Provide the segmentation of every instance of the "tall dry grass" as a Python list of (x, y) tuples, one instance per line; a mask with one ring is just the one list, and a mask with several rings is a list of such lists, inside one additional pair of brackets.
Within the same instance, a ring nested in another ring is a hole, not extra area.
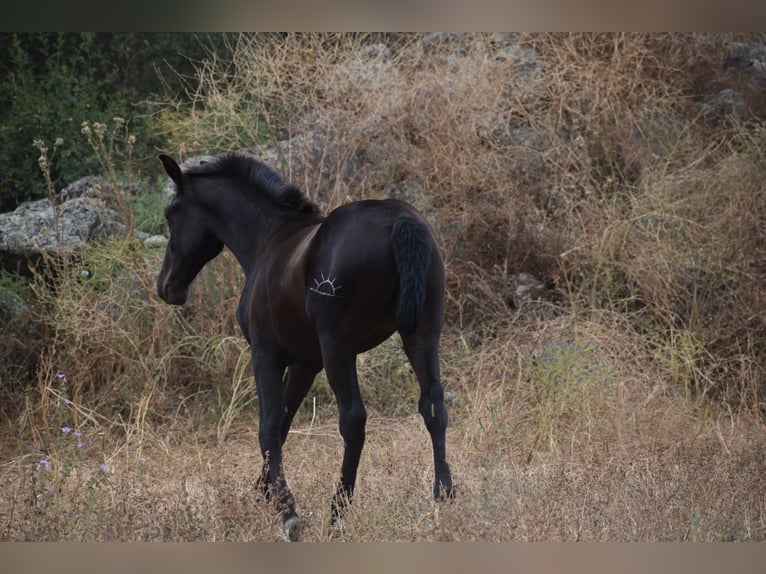
[[(717, 124), (700, 115), (701, 102), (725, 82), (740, 86), (747, 83), (723, 68), (728, 42), (753, 38), (711, 34), (537, 34), (514, 37), (484, 34), (468, 35), (442, 42), (417, 35), (394, 35), (385, 45), (366, 35), (243, 36), (231, 62), (200, 67), (193, 107), (184, 116), (169, 112), (163, 122), (179, 149), (198, 152), (252, 146), (267, 136), (283, 171), (328, 209), (345, 201), (391, 193), (391, 183), (417, 181), (423, 193), (408, 196), (429, 214), (441, 235), (449, 270), (450, 316), (466, 326), (508, 316), (515, 304), (515, 277), (529, 271), (557, 290), (568, 305), (633, 313), (636, 323), (660, 346), (688, 340), (704, 367), (691, 374), (696, 391), (714, 390), (730, 400), (753, 404), (762, 400), (751, 383), (762, 375), (764, 326), (761, 316), (764, 209), (762, 198), (763, 148), (762, 115)], [(760, 93), (750, 91), (749, 109), (757, 113), (766, 101)]]
[[(370, 420), (356, 500), (339, 527), (329, 527), (328, 511), (342, 452), (332, 394), (321, 376), (298, 415), (286, 448), (286, 472), (299, 504), (307, 540), (764, 540), (764, 320), (763, 95), (747, 89), (749, 116), (714, 120), (700, 115), (700, 104), (720, 86), (747, 82), (722, 66), (728, 42), (763, 37), (708, 34), (353, 35), (289, 34), (240, 36), (231, 62), (208, 58), (189, 81), (190, 107), (171, 102), (156, 122), (180, 157), (244, 147), (256, 149), (327, 210), (348, 200), (401, 195), (425, 212), (440, 237), (448, 268), (448, 323), (442, 343), (442, 377), (450, 396), (449, 456), (460, 492), (456, 501), (437, 506), (428, 495), (432, 473), (427, 434), (416, 412), (417, 387), (395, 337), (358, 360)], [(201, 273), (187, 306), (180, 310), (161, 305), (152, 292), (160, 255), (129, 239), (90, 248), (80, 260), (64, 262), (35, 292), (50, 338), (36, 382), (6, 427), (0, 482), (8, 494), (0, 502), (0, 531), (5, 540), (270, 540), (278, 538), (277, 516), (255, 493), (257, 412), (244, 345), (233, 318), (242, 278), (233, 258), (225, 254)], [(542, 300), (521, 301), (516, 290), (522, 271), (543, 281)]]

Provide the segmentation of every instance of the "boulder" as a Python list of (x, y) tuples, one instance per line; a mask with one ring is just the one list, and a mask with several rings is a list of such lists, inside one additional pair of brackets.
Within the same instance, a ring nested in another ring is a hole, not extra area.
[(713, 121), (720, 121), (728, 117), (732, 117), (736, 119), (741, 119), (745, 116), (746, 110), (746, 104), (745, 97), (742, 92), (731, 88), (727, 88), (720, 91), (711, 98), (702, 104), (700, 111), (701, 115)]
[(109, 197), (114, 195), (114, 189), (111, 184), (99, 177), (95, 176), (86, 176), (66, 186), (59, 194), (59, 202), (64, 202), (71, 199), (87, 197), (104, 201), (108, 201)]
[(537, 302), (544, 298), (546, 287), (544, 282), (527, 273), (519, 273), (516, 277), (515, 302), (517, 306)]
[(413, 206), (426, 216), (430, 216), (435, 212), (430, 198), (425, 191), (422, 183), (416, 180), (403, 180), (389, 185), (382, 189), (380, 196), (382, 198), (392, 198), (407, 202)]
[(739, 69), (752, 77), (756, 82), (762, 86), (766, 86), (766, 46), (758, 43), (732, 43), (729, 47), (729, 51), (725, 61), (725, 67)]
[(74, 252), (87, 242), (97, 239), (105, 239), (116, 234), (124, 234), (127, 230), (119, 220), (119, 215), (97, 198), (82, 195), (56, 205), (47, 199), (23, 203), (14, 211), (0, 214), (0, 266), (8, 271), (27, 275), (30, 266), (35, 266), (44, 255), (58, 255)]

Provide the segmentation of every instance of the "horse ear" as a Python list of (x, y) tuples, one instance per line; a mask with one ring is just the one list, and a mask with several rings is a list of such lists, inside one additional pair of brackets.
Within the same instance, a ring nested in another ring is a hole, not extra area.
[(161, 154), (159, 158), (163, 165), (165, 170), (176, 185), (178, 193), (181, 191), (182, 173), (181, 169), (175, 160), (167, 155)]

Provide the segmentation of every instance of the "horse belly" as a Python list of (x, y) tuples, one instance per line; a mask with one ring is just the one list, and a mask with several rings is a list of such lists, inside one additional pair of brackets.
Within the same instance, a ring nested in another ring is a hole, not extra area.
[(278, 344), (286, 351), (295, 358), (304, 359), (316, 359), (321, 358), (321, 351), (315, 329), (304, 313), (285, 312), (274, 318), (273, 325)]

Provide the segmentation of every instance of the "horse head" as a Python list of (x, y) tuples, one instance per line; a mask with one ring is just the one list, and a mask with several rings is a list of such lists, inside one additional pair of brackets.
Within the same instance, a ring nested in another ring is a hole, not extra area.
[(157, 293), (167, 304), (182, 305), (187, 301), (189, 286), (205, 264), (221, 252), (223, 244), (212, 231), (205, 213), (196, 202), (193, 194), (189, 188), (190, 184), (177, 163), (168, 156), (162, 154), (160, 158), (167, 173), (175, 185), (177, 191), (165, 210), (165, 216), (170, 230), (170, 234), (157, 282)]

